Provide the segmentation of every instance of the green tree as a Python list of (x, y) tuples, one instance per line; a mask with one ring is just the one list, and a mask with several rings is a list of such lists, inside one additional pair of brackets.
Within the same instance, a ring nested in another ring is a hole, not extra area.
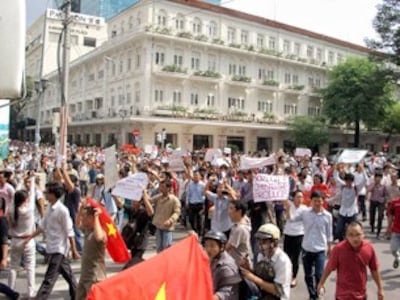
[(365, 58), (349, 58), (345, 62), (334, 67), (328, 74), (328, 86), (320, 91), (323, 98), (323, 112), (331, 124), (354, 126), (354, 146), (358, 148), (360, 140), (360, 128), (361, 122), (369, 128), (377, 127), (383, 120), (388, 107), (393, 103), (391, 99), (392, 91), (392, 84), (388, 77), (389, 71), (382, 66)]
[(378, 11), (373, 23), (374, 28), (379, 36), (379, 40), (368, 40), (366, 41), (369, 47), (376, 50), (381, 50), (388, 54), (387, 58), (388, 57), (390, 61), (400, 66), (400, 0), (383, 0), (383, 3), (377, 6)]
[(383, 132), (387, 133), (388, 135), (386, 139), (388, 141), (389, 141), (392, 134), (399, 134), (400, 132), (400, 102), (396, 102), (396, 103), (389, 107), (388, 108), (384, 119), (383, 119), (381, 127)]
[(313, 149), (317, 147), (321, 146), (325, 144), (329, 141), (328, 127), (322, 118), (315, 117), (301, 116), (297, 116), (289, 123), (288, 128), (289, 129), (291, 138), (295, 143), (297, 147), (304, 147)]

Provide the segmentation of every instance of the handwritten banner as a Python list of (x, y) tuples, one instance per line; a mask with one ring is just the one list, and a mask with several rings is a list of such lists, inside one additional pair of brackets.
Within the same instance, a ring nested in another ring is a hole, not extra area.
[(144, 173), (136, 173), (132, 175), (117, 182), (115, 187), (112, 191), (112, 195), (120, 197), (126, 199), (136, 201), (140, 201), (142, 197), (143, 191), (147, 186), (148, 182), (148, 176)]
[(208, 149), (205, 156), (204, 160), (210, 162), (214, 160), (215, 159), (223, 157), (222, 152), (220, 149)]
[(276, 201), (284, 200), (288, 199), (290, 187), (289, 186), (289, 180), (287, 176), (261, 174), (257, 174), (254, 181), (253, 188), (253, 197), (255, 202)]
[(338, 162), (341, 163), (349, 163), (349, 164), (361, 162), (360, 161), (367, 155), (368, 151), (369, 150), (359, 150), (345, 149), (341, 154), (338, 159)]
[(276, 162), (275, 158), (272, 156), (267, 157), (263, 158), (254, 158), (242, 156), (240, 159), (240, 168), (241, 170), (245, 170), (257, 168), (261, 168), (265, 166), (272, 165), (274, 165)]
[(312, 151), (310, 149), (306, 148), (296, 148), (295, 151), (295, 156), (299, 157), (303, 157), (307, 156), (311, 157), (312, 155)]
[(184, 171), (185, 169), (185, 167), (183, 159), (180, 157), (171, 157), (169, 160), (169, 166), (168, 170), (176, 172)]
[(117, 166), (117, 161), (115, 153), (116, 153), (116, 149), (115, 145), (112, 146), (104, 150), (105, 162), (104, 168), (105, 176), (105, 190), (108, 190), (107, 191), (115, 185), (119, 178)]

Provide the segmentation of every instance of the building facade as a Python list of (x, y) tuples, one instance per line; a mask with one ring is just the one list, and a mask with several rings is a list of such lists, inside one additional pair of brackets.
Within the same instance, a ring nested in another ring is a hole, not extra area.
[[(166, 130), (166, 142), (191, 150), (206, 147), (222, 147), (234, 145), (244, 152), (264, 149), (271, 151), (292, 146), (286, 127), (288, 118), (298, 115), (320, 115), (322, 102), (317, 91), (327, 83), (327, 70), (349, 56), (366, 56), (369, 49), (284, 24), (203, 2), (180, 0), (161, 1), (145, 0), (137, 3), (108, 21), (108, 41), (99, 47), (73, 61), (70, 70), (69, 95), (69, 112), (70, 116), (69, 139), (71, 143), (102, 146), (108, 143), (122, 144), (133, 141), (132, 131), (141, 132), (137, 141), (140, 146), (157, 143), (157, 133)], [(52, 84), (45, 94), (45, 102), (41, 115), (44, 140), (52, 140), (50, 127), (53, 109), (60, 105), (57, 73), (53, 72), (48, 77)], [(353, 138), (351, 134), (337, 131), (331, 134), (331, 147), (349, 146)], [(363, 135), (363, 146), (379, 148), (384, 138), (376, 135)]]

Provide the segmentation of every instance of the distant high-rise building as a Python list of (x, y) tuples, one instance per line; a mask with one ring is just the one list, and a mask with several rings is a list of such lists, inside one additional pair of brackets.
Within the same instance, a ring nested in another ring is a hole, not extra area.
[[(123, 10), (136, 3), (141, 0), (76, 0), (76, 2), (80, 2), (80, 12), (84, 14), (93, 15), (99, 16), (108, 19), (118, 14)], [(221, 0), (199, 0), (201, 1), (208, 2), (212, 4), (219, 5), (221, 4)]]

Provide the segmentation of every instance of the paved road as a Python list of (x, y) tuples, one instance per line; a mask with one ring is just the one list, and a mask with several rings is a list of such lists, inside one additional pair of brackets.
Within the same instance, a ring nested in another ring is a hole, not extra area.
[[(393, 260), (389, 250), (389, 241), (385, 240), (377, 240), (369, 233), (369, 229), (366, 225), (366, 236), (375, 246), (381, 267), (381, 272), (384, 283), (385, 294), (386, 298), (391, 300), (398, 299), (400, 294), (400, 268), (395, 271), (392, 267)], [(55, 300), (64, 299), (69, 299), (68, 290), (68, 286), (62, 277), (59, 277), (51, 296), (49, 299)], [(304, 283), (302, 267), (300, 269), (298, 280), (298, 286), (292, 290), (291, 299), (298, 300), (308, 299), (308, 294)], [(327, 289), (324, 299), (334, 299), (335, 281), (336, 276), (333, 273), (326, 284)], [(39, 286), (45, 274), (46, 268), (41, 257), (38, 257), (37, 274), (36, 280)], [(107, 262), (107, 271), (109, 276), (118, 273), (122, 266), (114, 264), (108, 257)], [(17, 281), (17, 290), (21, 291), (25, 294), (26, 284), (24, 270), (19, 275)], [(368, 283), (368, 299), (376, 299), (376, 288), (374, 283), (369, 276)], [(149, 244), (149, 247), (145, 255), (146, 258), (155, 255), (154, 238), (152, 237)], [(186, 232), (182, 230), (178, 230), (174, 235), (174, 241), (180, 240), (186, 236)], [(80, 274), (80, 261), (71, 263), (74, 272), (78, 278)], [(6, 275), (3, 271), (0, 281), (6, 283)], [(5, 299), (1, 295), (0, 299)]]

